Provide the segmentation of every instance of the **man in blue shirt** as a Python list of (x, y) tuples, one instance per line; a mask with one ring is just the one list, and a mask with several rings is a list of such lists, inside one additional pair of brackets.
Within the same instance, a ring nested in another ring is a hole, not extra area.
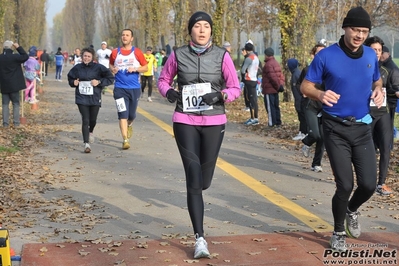
[[(315, 57), (301, 86), (301, 92), (308, 97), (321, 101), (323, 105), (323, 127), (325, 146), (336, 182), (336, 190), (332, 200), (332, 209), (334, 220), (334, 230), (330, 243), (332, 249), (339, 251), (346, 251), (346, 236), (357, 238), (361, 232), (358, 220), (359, 213), (357, 209), (373, 195), (376, 185), (376, 160), (370, 125), (373, 118), (369, 115), (371, 102), (380, 107), (383, 101), (382, 83), (379, 72), (378, 62), (374, 50), (363, 45), (371, 29), (371, 22), (369, 14), (361, 7), (350, 9), (343, 22), (342, 27), (345, 33), (337, 43), (319, 52)], [(356, 172), (357, 188), (350, 199), (354, 184), (352, 164)], [(315, 85), (324, 83), (327, 90), (323, 91), (316, 89)]]

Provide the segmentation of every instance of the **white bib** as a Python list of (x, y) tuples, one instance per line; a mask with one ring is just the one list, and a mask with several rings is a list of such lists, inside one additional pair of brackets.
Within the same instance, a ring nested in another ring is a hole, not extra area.
[(79, 81), (79, 90), (80, 94), (85, 95), (93, 95), (93, 86), (91, 85), (91, 81)]
[(213, 106), (210, 106), (206, 104), (206, 103), (202, 101), (202, 95), (206, 94), (211, 92), (211, 84), (209, 83), (201, 83), (197, 84), (192, 84), (183, 86), (182, 91), (182, 95), (183, 111), (186, 112), (195, 112), (209, 110), (213, 109)]
[(115, 100), (118, 113), (119, 112), (123, 112), (127, 110), (126, 107), (126, 106), (124, 98), (119, 98)]
[[(386, 88), (384, 87), (383, 86), (382, 90), (384, 94), (384, 97), (383, 102), (381, 106), (382, 107), (386, 107), (386, 98), (387, 100), (386, 93)], [(370, 100), (370, 105), (371, 107), (375, 107), (376, 106), (373, 100)]]

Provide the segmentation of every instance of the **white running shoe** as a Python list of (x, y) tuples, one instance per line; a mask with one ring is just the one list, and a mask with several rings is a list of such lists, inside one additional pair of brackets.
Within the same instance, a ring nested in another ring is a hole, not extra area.
[(196, 239), (194, 255), (194, 259), (205, 258), (209, 258), (210, 254), (208, 250), (208, 246), (206, 241), (203, 237), (200, 237), (196, 238)]
[(304, 145), (301, 150), (302, 150), (302, 152), (304, 156), (305, 157), (307, 157), (305, 158), (309, 157), (310, 147), (306, 145)]
[(316, 164), (316, 166), (312, 166), (311, 169), (312, 171), (317, 172), (322, 172), (323, 170), (321, 166), (317, 166)]
[(148, 102), (152, 102), (152, 101), (151, 97), (148, 97), (147, 101), (148, 99)]
[(90, 153), (91, 152), (91, 148), (89, 144), (90, 143), (85, 143), (85, 147), (84, 152), (86, 153)]
[(301, 132), (299, 132), (296, 136), (291, 139), (293, 140), (297, 140), (295, 141), (300, 140), (301, 140), (305, 138), (307, 136)]

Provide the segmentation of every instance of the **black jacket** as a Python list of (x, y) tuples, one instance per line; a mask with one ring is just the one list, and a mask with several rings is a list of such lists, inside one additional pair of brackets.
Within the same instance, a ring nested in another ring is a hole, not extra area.
[(40, 57), (40, 59), (42, 62), (49, 63), (50, 59), (50, 57), (48, 53), (43, 53)]
[(392, 59), (390, 55), (389, 58), (382, 62), (381, 61), (383, 67), (387, 68), (388, 72), (389, 72), (386, 84), (387, 101), (390, 108), (395, 108), (397, 104), (398, 99), (396, 95), (395, 96), (395, 92), (399, 91), (399, 69)]
[(17, 92), (26, 88), (25, 78), (24, 77), (21, 63), (22, 64), (28, 60), (29, 56), (21, 46), (16, 49), (19, 54), (15, 53), (10, 49), (5, 49), (3, 53), (0, 56), (0, 86), (2, 94), (6, 94), (10, 93)]
[[(110, 70), (101, 64), (91, 62), (87, 65), (82, 62), (82, 63), (76, 65), (69, 71), (68, 75), (68, 82), (71, 87), (75, 87), (75, 103), (81, 105), (92, 106), (97, 105), (101, 106), (101, 94), (103, 87), (113, 84), (114, 80), (114, 77)], [(99, 86), (93, 88), (93, 95), (89, 95), (81, 94), (79, 90), (79, 86), (76, 87), (74, 84), (74, 80), (79, 79), (79, 81), (83, 81), (100, 80), (101, 82)]]

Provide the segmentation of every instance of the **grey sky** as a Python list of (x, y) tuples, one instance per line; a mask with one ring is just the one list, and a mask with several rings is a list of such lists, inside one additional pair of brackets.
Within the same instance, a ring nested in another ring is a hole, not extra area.
[(47, 0), (48, 6), (46, 17), (46, 20), (49, 28), (51, 28), (53, 25), (53, 18), (56, 14), (61, 12), (65, 5), (66, 1), (67, 0)]

